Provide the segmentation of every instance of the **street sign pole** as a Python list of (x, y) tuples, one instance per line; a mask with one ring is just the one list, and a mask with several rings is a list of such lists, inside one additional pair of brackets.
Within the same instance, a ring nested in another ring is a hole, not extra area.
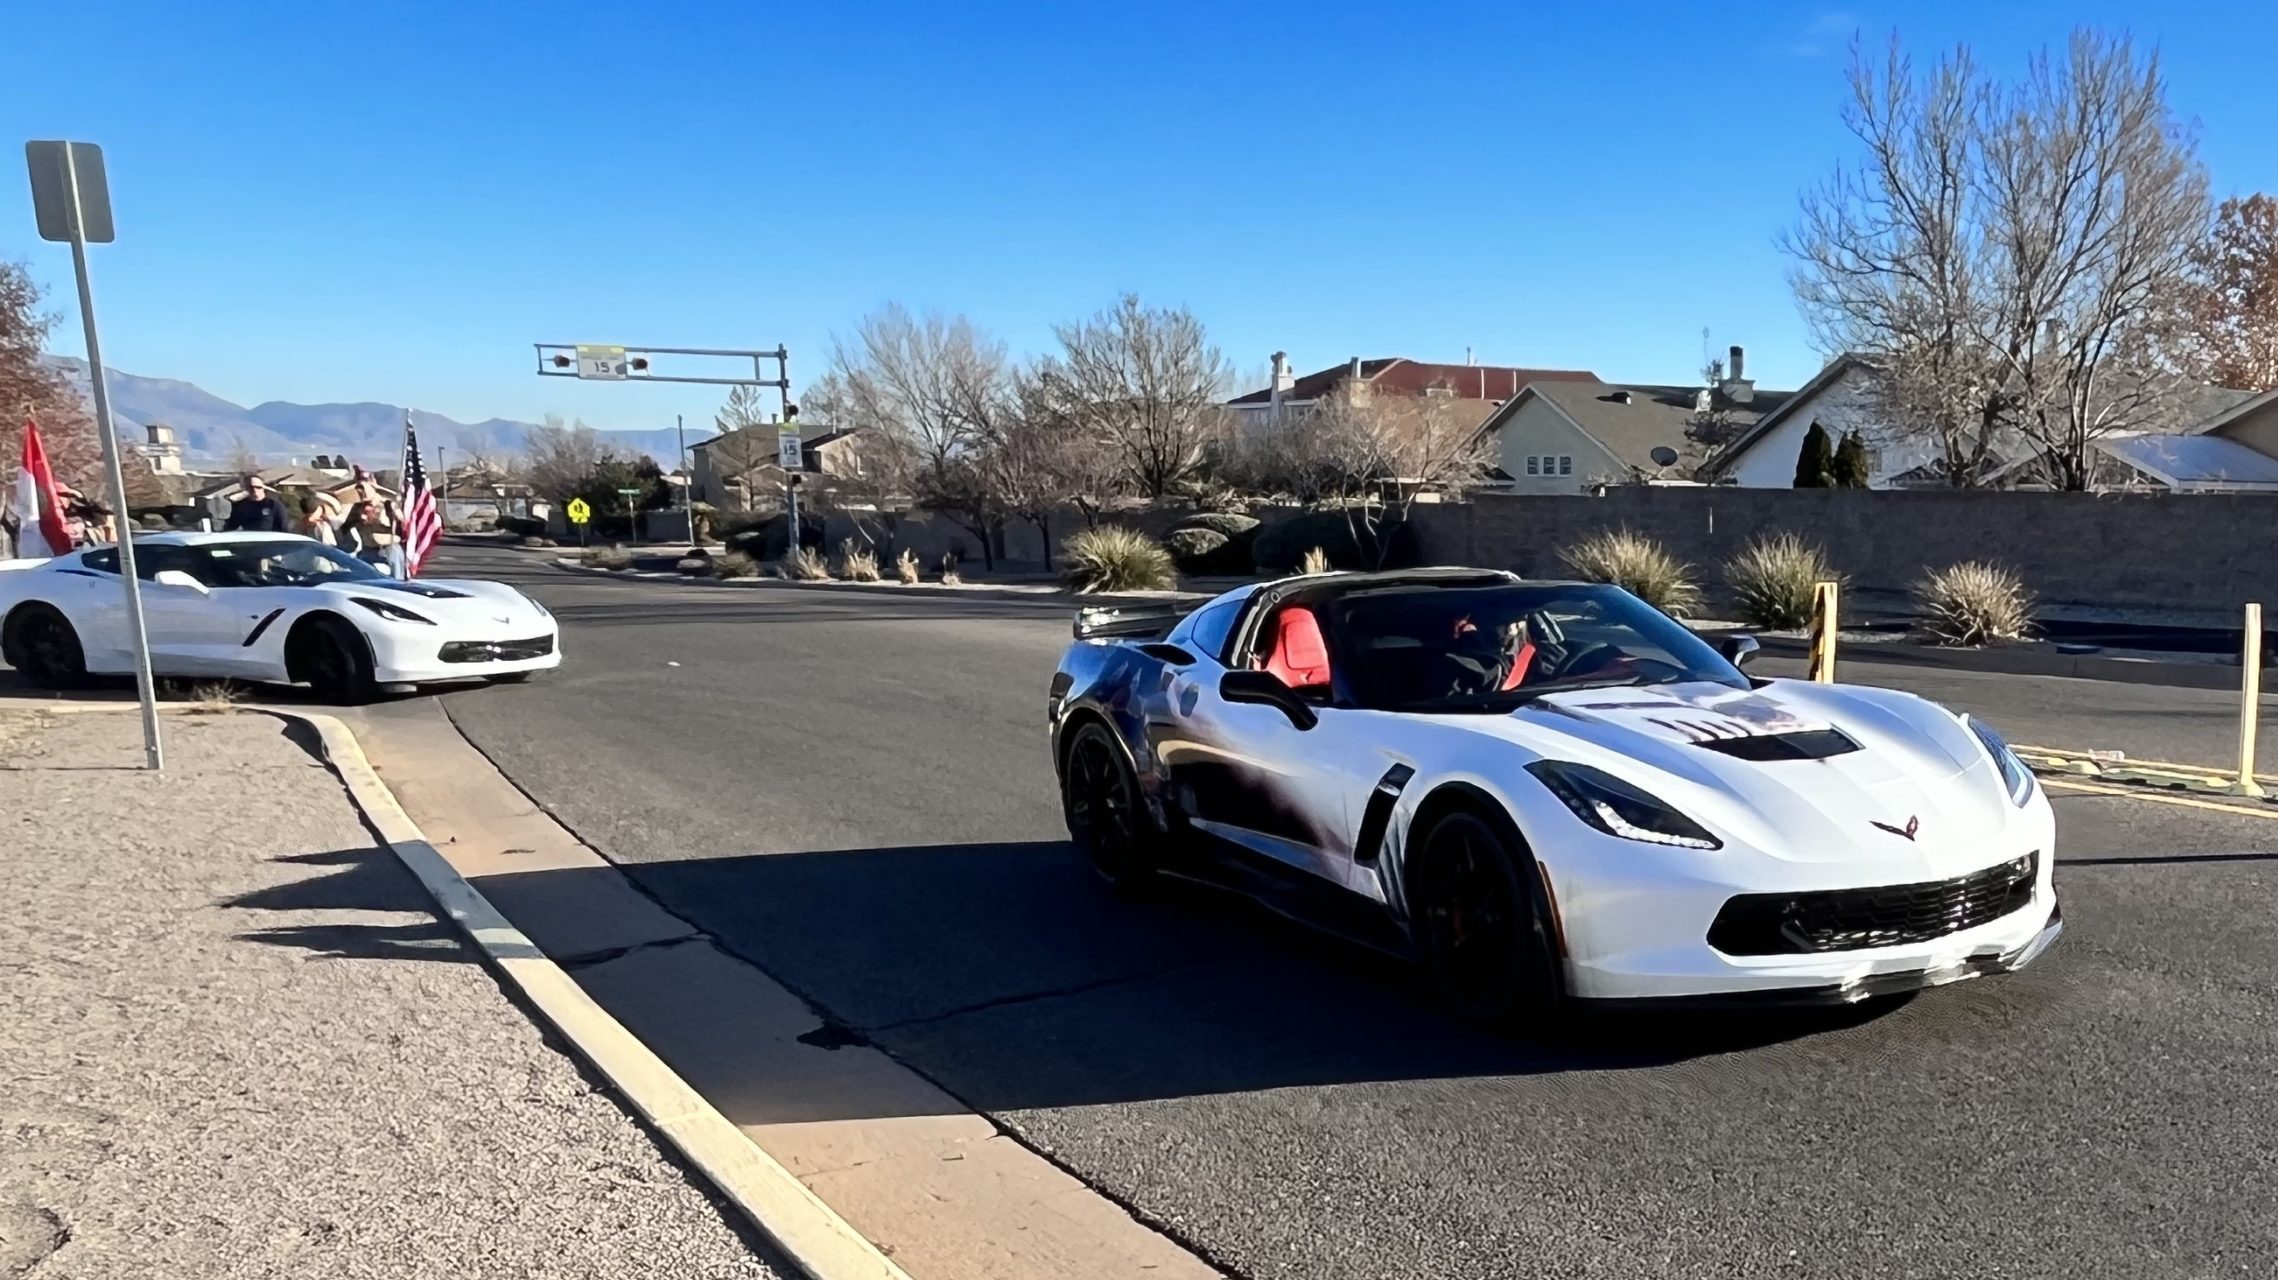
[[(43, 239), (67, 238), (72, 251), (96, 422), (119, 535), (117, 546), (120, 574), (132, 640), (147, 769), (162, 770), (163, 758), (147, 632), (136, 566), (120, 453), (113, 423), (101, 353), (86, 250), (92, 220), (97, 242), (109, 242), (114, 238), (101, 150), (90, 143), (32, 142), (25, 147)], [(65, 236), (54, 235), (52, 212), (61, 209)], [(91, 190), (96, 200), (83, 200), (84, 191)]]

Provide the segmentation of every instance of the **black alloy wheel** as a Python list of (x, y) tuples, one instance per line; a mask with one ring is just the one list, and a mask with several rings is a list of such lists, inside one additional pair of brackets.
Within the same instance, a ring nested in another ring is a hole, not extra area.
[(339, 705), (358, 705), (371, 701), (377, 691), (370, 657), (362, 639), (342, 623), (318, 618), (296, 630), (288, 647), (288, 668), (293, 679), (307, 683), (320, 700)]
[(1412, 922), (1420, 952), (1440, 997), (1459, 1018), (1506, 1027), (1529, 1013), (1548, 1012), (1556, 988), (1555, 961), (1543, 916), (1523, 883), (1510, 843), (1496, 826), (1475, 813), (1457, 810), (1440, 817), (1425, 834), (1411, 872)]
[(87, 675), (83, 648), (69, 620), (46, 604), (28, 604), (9, 619), (7, 652), (9, 661), (34, 684), (48, 689), (67, 689), (80, 685)]
[(1137, 779), (1109, 729), (1093, 720), (1079, 726), (1067, 747), (1062, 779), (1064, 814), (1071, 839), (1103, 882), (1123, 893), (1134, 890), (1155, 869), (1149, 850), (1148, 824)]

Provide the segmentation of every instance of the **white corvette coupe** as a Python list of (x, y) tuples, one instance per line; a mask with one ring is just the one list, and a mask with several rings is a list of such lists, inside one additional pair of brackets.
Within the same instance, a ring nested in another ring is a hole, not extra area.
[(1048, 694), (1054, 752), (1070, 834), (1104, 880), (1122, 887), (1162, 872), (1220, 881), (1299, 915), (1420, 958), (1459, 1009), (1490, 1021), (1565, 1001), (1845, 1002), (2016, 969), (2038, 957), (2059, 934), (2052, 809), (2034, 778), (1990, 727), (1907, 693), (1751, 676), (1739, 669), (1755, 642), (1734, 636), (1721, 651), (1620, 588), (1469, 570), (1307, 576), (1237, 589), (1191, 610), (1085, 610)]
[[(473, 580), (399, 579), (330, 546), (294, 534), (178, 533), (136, 538), (134, 548), (154, 672), (164, 677), (203, 677), (305, 683), (330, 702), (366, 701), (383, 686), (471, 680), (518, 681), (560, 664), (557, 623), (542, 606), (506, 584)], [(103, 546), (42, 561), (0, 562), (0, 633), (0, 658), (37, 684), (64, 688), (89, 675), (132, 673), (133, 658), (116, 548)]]

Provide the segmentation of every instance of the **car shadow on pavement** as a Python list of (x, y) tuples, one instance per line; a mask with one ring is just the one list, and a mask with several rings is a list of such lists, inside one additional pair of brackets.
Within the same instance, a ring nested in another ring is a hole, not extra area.
[(472, 956), (449, 925), (433, 916), (432, 901), (390, 850), (380, 846), (280, 856), (273, 862), (320, 869), (307, 877), (222, 899), (218, 905), (232, 910), (325, 913), (371, 913), (393, 917), (416, 916), (415, 920), (333, 920), (256, 929), (237, 935), (240, 940), (305, 950), (324, 958), (442, 961), (472, 961)]
[[(1123, 902), (1104, 892), (1064, 841), (864, 849), (622, 864), (621, 871), (661, 903), (819, 1008), (825, 1021), (809, 1044), (874, 1045), (913, 1067), (971, 1106), (986, 1111), (1063, 1107), (1327, 1084), (1628, 1069), (1744, 1050), (1861, 1024), (1894, 1007), (1890, 1003), (1768, 1016), (1579, 1016), (1554, 1029), (1492, 1033), (1437, 1013), (1409, 964), (1290, 923), (1237, 898), (1200, 887), (1170, 886), (1146, 902)], [(615, 870), (520, 873), (529, 876), (615, 875)]]

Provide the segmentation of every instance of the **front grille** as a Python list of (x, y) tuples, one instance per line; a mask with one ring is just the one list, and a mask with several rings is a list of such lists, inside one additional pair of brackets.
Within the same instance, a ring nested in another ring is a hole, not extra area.
[(550, 635), (527, 639), (493, 642), (450, 642), (441, 647), (438, 658), (445, 663), (470, 663), (535, 659), (553, 653), (554, 639)]
[(2035, 890), (2038, 852), (1955, 879), (1883, 887), (1790, 894), (1737, 895), (1726, 903), (1707, 935), (1711, 946), (1728, 955), (1775, 955), (1842, 951), (1920, 943), (1988, 923), (2028, 906)]

